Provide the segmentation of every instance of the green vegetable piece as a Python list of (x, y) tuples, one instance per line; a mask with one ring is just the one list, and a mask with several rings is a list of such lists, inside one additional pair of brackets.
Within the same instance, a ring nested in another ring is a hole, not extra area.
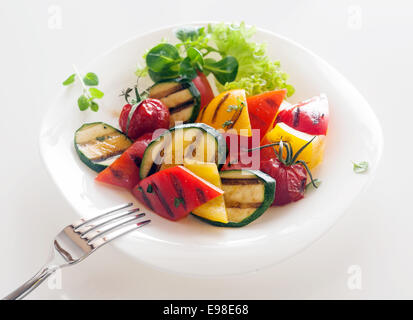
[(71, 75), (62, 83), (65, 86), (72, 84), (75, 80), (76, 75), (75, 73)]
[(220, 84), (225, 85), (226, 83), (234, 81), (237, 75), (238, 69), (238, 63), (237, 59), (231, 56), (227, 56), (219, 61), (215, 61), (209, 58), (204, 60), (204, 69), (209, 71), (213, 73), (215, 77)]
[(180, 28), (175, 31), (175, 36), (180, 40), (185, 43), (188, 39), (189, 40), (193, 41), (194, 40), (205, 33), (205, 29), (204, 27), (187, 26)]
[(88, 98), (84, 95), (81, 95), (78, 99), (78, 106), (81, 111), (88, 109), (91, 103)]
[(148, 73), (153, 82), (158, 82), (164, 80), (177, 78), (179, 75), (179, 69), (175, 71), (170, 69), (170, 70), (159, 72), (155, 72), (150, 69), (148, 69)]
[(231, 125), (233, 122), (232, 120), (228, 120), (224, 122), (222, 126), (223, 128), (227, 128), (226, 127)]
[(98, 89), (96, 88), (89, 88), (89, 92), (91, 96), (92, 99), (96, 98), (97, 99), (101, 99), (104, 95), (104, 93)]
[(154, 47), (147, 53), (146, 58), (146, 63), (149, 69), (155, 72), (159, 72), (170, 69), (174, 65), (178, 64), (181, 59), (177, 48), (171, 44), (165, 43), (161, 43)]
[(184, 199), (180, 198), (175, 198), (174, 201), (174, 205), (177, 209), (182, 202), (182, 204), (184, 203)]
[(99, 107), (97, 103), (93, 101), (91, 101), (91, 103), (90, 107), (92, 111), (97, 112), (99, 109)]
[(191, 80), (198, 76), (197, 75), (195, 68), (193, 66), (189, 57), (187, 57), (181, 62), (180, 67), (180, 69), (179, 74), (183, 77), (187, 78), (190, 80)]
[(147, 193), (152, 193), (153, 192), (153, 188), (151, 184), (148, 184), (147, 191)]
[(290, 96), (294, 93), (294, 87), (287, 83), (288, 76), (281, 68), (280, 62), (272, 60), (268, 55), (265, 43), (257, 43), (251, 39), (255, 32), (255, 28), (247, 28), (244, 23), (237, 25), (230, 25), (223, 23), (213, 25), (209, 25), (208, 30), (211, 40), (217, 48), (221, 56), (233, 56), (238, 60), (239, 66), (237, 75), (235, 80), (224, 85), (217, 83), (218, 91), (224, 91), (234, 89), (245, 89), (248, 96), (259, 94), (265, 92), (283, 88), (287, 89), (287, 95)]
[(354, 162), (353, 160), (353, 170), (354, 172), (360, 174), (358, 173), (363, 173), (367, 171), (368, 169), (368, 165), (369, 165), (367, 161)]
[(91, 72), (87, 73), (83, 79), (84, 84), (88, 86), (96, 86), (100, 83), (99, 82), (97, 75), (94, 73)]
[(187, 50), (187, 56), (190, 60), (193, 65), (194, 65), (198, 64), (202, 66), (204, 65), (204, 61), (202, 53), (197, 49), (193, 47), (189, 47)]

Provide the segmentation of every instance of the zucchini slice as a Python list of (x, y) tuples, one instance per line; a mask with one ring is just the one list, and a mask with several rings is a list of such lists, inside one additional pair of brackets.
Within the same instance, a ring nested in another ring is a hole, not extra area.
[(194, 84), (190, 80), (179, 78), (178, 79), (168, 80), (156, 83), (149, 90), (148, 98), (160, 99), (168, 107), (170, 114), (170, 127), (174, 127), (176, 122), (191, 123), (196, 121), (200, 108), (200, 93)]
[(75, 132), (74, 145), (81, 161), (85, 163), (88, 167), (97, 172), (102, 171), (116, 160), (132, 143), (130, 139), (120, 131), (105, 123), (101, 122), (97, 122), (93, 123), (88, 123), (83, 125)]
[(224, 138), (218, 131), (211, 127), (201, 123), (195, 124), (185, 124), (176, 126), (165, 132), (155, 140), (150, 143), (146, 149), (143, 156), (140, 168), (140, 177), (142, 179), (166, 168), (184, 164), (184, 160), (195, 160), (203, 162), (212, 162), (218, 165), (225, 163), (226, 151), (226, 146)]
[(216, 221), (208, 220), (199, 216), (200, 219), (216, 226), (227, 227), (241, 227), (246, 225), (257, 219), (270, 207), (274, 200), (275, 192), (275, 180), (268, 175), (258, 170), (250, 170), (242, 169), (240, 170), (228, 170), (220, 172), (222, 187), (224, 194), (224, 198), (228, 219), (228, 223), (223, 223)]

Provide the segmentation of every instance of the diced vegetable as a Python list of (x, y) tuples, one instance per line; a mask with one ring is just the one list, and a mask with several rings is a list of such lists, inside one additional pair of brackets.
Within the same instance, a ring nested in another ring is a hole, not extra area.
[(181, 166), (176, 166), (159, 172), (142, 180), (132, 191), (133, 195), (142, 203), (151, 210), (161, 216), (170, 220), (178, 220), (184, 218), (192, 211), (200, 206), (217, 197), (222, 195), (223, 191), (212, 184), (197, 176), (187, 169)]
[(226, 131), (233, 128), (239, 135), (247, 136), (251, 136), (251, 126), (248, 111), (246, 100), (245, 91), (241, 89), (239, 90), (233, 90), (221, 93), (210, 102), (209, 105), (202, 110), (199, 115), (196, 122), (205, 123), (216, 129), (220, 129)]
[(323, 94), (301, 102), (295, 105), (290, 106), (285, 109), (279, 111), (276, 118), (276, 123), (282, 122), (299, 131), (312, 135), (326, 135), (327, 133), (329, 118), (329, 108), (327, 96)]
[(169, 127), (174, 127), (176, 122), (180, 121), (184, 123), (194, 122), (200, 110), (201, 98), (200, 93), (194, 83), (186, 79), (179, 78), (175, 79), (169, 80), (154, 84), (149, 90), (149, 97), (161, 100), (167, 107), (169, 109), (170, 117)]
[(260, 140), (263, 139), (268, 130), (272, 128), (273, 124), (280, 106), (286, 94), (286, 89), (283, 90), (266, 92), (261, 94), (249, 97), (247, 99), (248, 110), (252, 129), (258, 129), (260, 134)]
[[(223, 223), (227, 223), (228, 221), (225, 204), (223, 196), (219, 196), (211, 200), (197, 208), (192, 211), (192, 213), (203, 218), (214, 221), (218, 221)], [(221, 189), (221, 181), (217, 166), (215, 163), (206, 163), (198, 161), (185, 161), (184, 166), (186, 168), (201, 178), (211, 183), (217, 187)]]
[(205, 221), (217, 226), (226, 227), (241, 227), (246, 225), (255, 220), (265, 212), (274, 201), (276, 181), (268, 175), (258, 170), (229, 170), (220, 172), (223, 193), (228, 217), (228, 223), (223, 223), (202, 218)]
[(130, 190), (139, 183), (139, 168), (132, 159), (128, 153), (124, 152), (118, 159), (108, 167), (99, 173), (95, 180), (101, 182), (121, 187)]
[[(273, 129), (267, 133), (266, 138), (269, 143), (276, 142), (282, 140), (290, 143), (293, 150), (297, 151), (313, 138), (314, 136), (294, 129), (283, 123), (277, 123)], [(304, 160), (310, 169), (314, 168), (322, 161), (325, 145), (325, 135), (317, 135), (313, 141), (299, 154), (298, 160)]]
[(225, 163), (226, 151), (225, 142), (221, 134), (209, 126), (204, 124), (184, 124), (172, 128), (164, 133), (158, 138), (150, 143), (145, 151), (140, 169), (140, 175), (141, 179), (151, 175), (161, 170), (178, 165), (183, 164), (185, 159), (190, 160), (192, 159), (204, 162), (213, 162), (219, 164)]
[(85, 163), (88, 167), (97, 172), (99, 172), (103, 170), (111, 164), (132, 144), (128, 137), (118, 130), (107, 124), (102, 122), (96, 122), (94, 123), (88, 123), (83, 125), (75, 132), (74, 145), (81, 161)]
[(137, 185), (140, 180), (139, 175), (139, 168), (145, 150), (152, 139), (152, 134), (148, 133), (140, 137), (117, 159), (108, 167), (101, 172), (99, 174), (95, 179), (97, 181), (125, 188), (130, 190)]
[(207, 78), (203, 72), (197, 71), (198, 76), (192, 80), (192, 81), (197, 88), (200, 94), (200, 107), (201, 109), (208, 105), (212, 100), (214, 98), (214, 94), (212, 89)]

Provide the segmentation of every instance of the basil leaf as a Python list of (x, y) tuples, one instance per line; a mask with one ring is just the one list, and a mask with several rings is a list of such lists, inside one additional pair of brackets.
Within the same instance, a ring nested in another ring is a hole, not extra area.
[(62, 84), (65, 86), (72, 84), (75, 80), (76, 74), (73, 74), (69, 76)]
[(175, 35), (180, 41), (184, 42), (188, 40), (194, 40), (200, 36), (205, 34), (205, 29), (204, 27), (186, 26), (181, 28), (180, 28), (175, 31)]
[(187, 57), (181, 62), (180, 67), (180, 69), (179, 74), (183, 77), (187, 78), (190, 80), (195, 79), (193, 78), (197, 77), (197, 73), (194, 67), (191, 63), (191, 61), (189, 57)]
[(149, 69), (155, 72), (161, 72), (170, 69), (174, 65), (178, 64), (181, 60), (178, 49), (174, 46), (170, 44), (166, 43), (161, 43), (154, 47), (147, 53), (146, 58), (146, 63)]
[(81, 95), (78, 99), (78, 106), (81, 111), (83, 111), (87, 109), (90, 105), (90, 101), (89, 100), (85, 95)]
[(95, 86), (99, 84), (99, 81), (97, 75), (94, 73), (91, 72), (87, 73), (83, 79), (84, 84), (88, 86)]
[(202, 66), (204, 65), (204, 61), (202, 53), (197, 49), (193, 47), (189, 47), (187, 50), (187, 56), (190, 60), (193, 65), (199, 64)]
[(93, 101), (91, 101), (91, 103), (90, 107), (92, 111), (97, 112), (99, 109), (99, 107), (97, 103)]
[(368, 162), (366, 161), (361, 161), (359, 162), (353, 162), (353, 171), (356, 173), (363, 173), (367, 171), (368, 169)]
[(204, 69), (213, 73), (218, 82), (224, 85), (228, 82), (231, 82), (235, 80), (238, 70), (238, 62), (235, 57), (230, 56), (226, 56), (226, 57), (219, 61), (214, 60), (209, 58), (204, 60)]
[(89, 92), (93, 100), (94, 98), (98, 99), (101, 99), (104, 95), (104, 93), (98, 89), (96, 88), (89, 88)]

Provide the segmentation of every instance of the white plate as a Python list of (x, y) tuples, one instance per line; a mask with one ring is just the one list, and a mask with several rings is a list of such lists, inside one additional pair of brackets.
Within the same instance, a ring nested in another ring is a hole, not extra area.
[[(151, 224), (115, 242), (115, 246), (127, 254), (141, 261), (160, 268), (181, 273), (199, 275), (217, 275), (234, 274), (257, 270), (276, 263), (300, 251), (325, 233), (339, 218), (372, 178), (380, 157), (382, 148), (382, 132), (378, 121), (365, 99), (360, 94), (345, 78), (320, 58), (296, 43), (270, 32), (259, 29), (255, 37), (256, 41), (267, 42), (270, 56), (281, 61), (283, 69), (290, 75), (290, 82), (296, 87), (296, 93), (289, 101), (294, 103), (321, 93), (326, 93), (330, 103), (330, 121), (324, 163), (313, 173), (324, 182), (317, 191), (309, 192), (303, 200), (283, 207), (272, 208), (256, 221), (240, 229), (213, 227), (190, 216), (179, 222), (171, 222), (150, 212)], [(137, 37), (101, 56), (81, 71), (92, 71), (98, 74), (101, 81), (100, 87), (105, 93), (99, 113), (81, 112), (76, 107), (76, 98), (80, 91), (79, 87), (64, 88), (45, 116), (40, 137), (41, 152), (45, 163), (55, 182), (67, 200), (81, 217), (91, 217), (101, 209), (125, 202), (132, 201), (140, 205), (129, 193), (117, 188), (95, 183), (94, 178), (96, 174), (79, 160), (73, 148), (73, 136), (76, 129), (86, 122), (104, 121), (117, 126), (117, 118), (124, 101), (119, 95), (121, 89), (133, 85), (136, 80), (134, 72), (143, 52), (165, 38), (174, 41), (173, 31), (177, 26), (172, 26)], [(366, 174), (355, 174), (352, 170), (352, 160), (367, 160), (371, 166)]]

